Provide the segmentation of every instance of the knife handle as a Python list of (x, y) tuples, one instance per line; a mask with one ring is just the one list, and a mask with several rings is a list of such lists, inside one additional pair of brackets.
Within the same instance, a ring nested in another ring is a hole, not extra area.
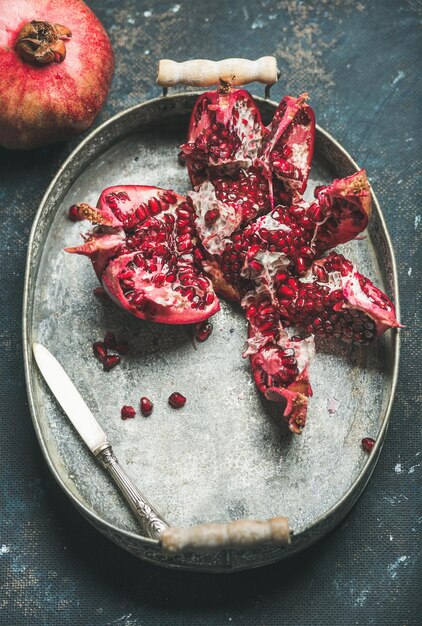
[(101, 464), (107, 471), (121, 492), (123, 496), (130, 506), (134, 515), (141, 527), (143, 534), (148, 537), (155, 539), (159, 537), (161, 533), (168, 525), (141, 493), (124, 471), (120, 465), (112, 449), (111, 445), (109, 445), (95, 453), (96, 457)]

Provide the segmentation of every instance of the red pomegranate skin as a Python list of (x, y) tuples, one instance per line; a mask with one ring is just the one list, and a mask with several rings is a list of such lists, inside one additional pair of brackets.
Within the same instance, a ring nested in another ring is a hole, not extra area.
[[(114, 67), (113, 51), (107, 33), (93, 12), (80, 0), (0, 0), (0, 145), (7, 148), (25, 150), (68, 139), (90, 127), (105, 101), (111, 81)], [(60, 63), (54, 62), (47, 65), (36, 65), (22, 59), (15, 45), (23, 26), (34, 20), (46, 21), (52, 24), (60, 24), (70, 29), (72, 36), (65, 40), (66, 58)]]

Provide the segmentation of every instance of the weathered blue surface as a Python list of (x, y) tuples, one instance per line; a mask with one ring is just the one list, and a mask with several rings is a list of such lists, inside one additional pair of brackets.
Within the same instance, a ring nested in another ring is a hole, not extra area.
[(0, 514), (0, 623), (12, 626), (71, 625), (103, 626), (114, 623), (123, 626), (191, 624), (311, 625), (339, 624), (416, 626), (420, 596), (421, 564), (420, 555), (422, 448), (420, 429), (421, 399), (420, 351), (421, 339), (421, 207), (419, 191), (421, 167), (420, 100), (422, 93), (417, 67), (422, 56), (420, 28), (422, 10), (420, 2), (329, 0), (311, 3), (294, 0), (246, 0), (242, 2), (191, 2), (91, 0), (90, 5), (109, 30), (116, 53), (116, 71), (108, 103), (97, 122), (158, 93), (154, 84), (157, 60), (162, 56), (183, 60), (197, 57), (218, 59), (230, 56), (258, 57), (264, 54), (276, 54), (283, 77), (273, 89), (273, 98), (309, 91), (319, 124), (331, 132), (366, 170), (382, 205), (397, 255), (402, 300), (403, 348), (400, 379), (388, 437), (379, 463), (368, 489), (343, 524), (319, 544), (291, 561), (229, 577), (172, 572), (143, 564), (106, 541), (82, 519), (52, 480), (36, 442), (26, 400), (21, 351), (21, 303), (27, 239), (35, 211), (50, 179), (78, 140), (23, 155), (0, 150), (0, 181), (2, 300), (0, 383), (2, 399)]

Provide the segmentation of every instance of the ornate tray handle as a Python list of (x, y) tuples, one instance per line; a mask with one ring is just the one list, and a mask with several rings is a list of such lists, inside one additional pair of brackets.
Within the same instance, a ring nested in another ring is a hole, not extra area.
[(275, 517), (265, 521), (251, 520), (240, 520), (222, 524), (206, 524), (183, 528), (168, 527), (162, 531), (159, 540), (163, 550), (167, 554), (172, 555), (186, 551), (198, 552), (203, 551), (207, 552), (229, 548), (242, 550), (248, 548), (257, 547), (263, 544), (270, 544), (276, 546), (287, 546), (290, 542), (290, 535), (288, 519), (284, 517)]
[(254, 61), (240, 58), (232, 58), (219, 61), (214, 61), (199, 59), (187, 61), (179, 63), (165, 58), (159, 62), (157, 84), (164, 88), (170, 87), (180, 84), (203, 87), (225, 83), (235, 86), (242, 85), (255, 81), (270, 85), (275, 84), (280, 76), (275, 57), (265, 56)]

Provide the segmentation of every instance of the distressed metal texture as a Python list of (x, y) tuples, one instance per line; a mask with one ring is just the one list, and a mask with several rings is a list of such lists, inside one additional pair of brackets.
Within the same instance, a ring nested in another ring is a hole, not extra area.
[[(369, 347), (346, 346), (326, 340), (317, 342), (318, 352), (310, 367), (314, 395), (310, 401), (308, 425), (301, 437), (292, 436), (279, 416), (280, 408), (263, 400), (253, 384), (248, 361), (240, 358), (247, 332), (244, 318), (237, 308), (222, 302), (222, 310), (213, 317), (214, 332), (205, 344), (194, 344), (190, 327), (160, 325), (140, 321), (93, 296), (96, 279), (88, 260), (66, 254), (64, 248), (77, 242), (84, 224), (68, 222), (67, 207), (80, 200), (94, 204), (103, 188), (113, 183), (142, 183), (170, 187), (182, 192), (188, 189), (186, 169), (177, 162), (177, 147), (182, 142), (196, 94), (180, 94), (148, 102), (119, 115), (92, 134), (66, 162), (45, 195), (30, 237), (24, 326), (30, 402), (37, 431), (47, 461), (62, 486), (91, 521), (112, 532), (114, 540), (133, 553), (167, 565), (223, 571), (257, 566), (303, 549), (340, 521), (356, 498), (372, 471), (384, 438), (396, 380), (398, 357), (398, 333), (389, 332)], [(265, 547), (255, 551), (221, 551), (215, 555), (180, 555), (173, 559), (138, 536), (135, 522), (110, 482), (95, 464), (33, 367), (31, 347), (34, 340), (46, 345), (67, 368), (113, 444), (117, 454), (143, 492), (173, 526), (186, 526), (214, 521), (226, 522), (246, 517), (265, 519), (279, 515), (288, 516), (293, 541), (289, 547)], [(340, 247), (364, 273), (397, 298), (394, 258), (376, 198), (368, 238)], [(352, 173), (357, 167), (337, 143), (319, 128), (309, 188)], [(91, 342), (102, 338), (108, 328), (129, 341), (131, 349), (119, 367), (106, 375), (92, 355)], [(150, 418), (121, 422), (118, 409), (124, 404), (135, 404), (144, 393), (155, 400), (155, 411)], [(190, 399), (182, 412), (175, 413), (165, 401), (175, 388)], [(370, 458), (360, 447), (362, 437), (373, 436), (378, 442)], [(277, 104), (259, 99), (264, 121), (270, 119)], [(327, 411), (327, 404), (334, 398), (340, 405), (334, 416)]]
[[(271, 93), (274, 100), (308, 91), (319, 123), (341, 142), (367, 172), (384, 212), (396, 253), (400, 288), (403, 330), (399, 381), (389, 429), (381, 455), (369, 485), (345, 520), (318, 544), (283, 562), (226, 577), (156, 568), (105, 540), (75, 509), (51, 475), (37, 443), (27, 404), (21, 345), (21, 310), (28, 234), (39, 203), (53, 176), (80, 139), (24, 154), (0, 149), (0, 211), (2, 218), (0, 249), (2, 279), (0, 386), (1, 393), (0, 570), (0, 621), (13, 626), (232, 626), (272, 626), (369, 625), (420, 626), (420, 558), (422, 442), (420, 425), (422, 386), (420, 373), (422, 256), (420, 183), (422, 145), (418, 102), (422, 96), (419, 70), (422, 53), (420, 30), (422, 10), (419, 0), (341, 0), (310, 2), (299, 0), (245, 0), (237, 3), (178, 0), (86, 0), (109, 31), (116, 55), (116, 71), (107, 104), (96, 121), (97, 125), (123, 109), (160, 94), (154, 83), (158, 59), (249, 57), (275, 53), (283, 75)], [(262, 95), (262, 85), (251, 88)]]

